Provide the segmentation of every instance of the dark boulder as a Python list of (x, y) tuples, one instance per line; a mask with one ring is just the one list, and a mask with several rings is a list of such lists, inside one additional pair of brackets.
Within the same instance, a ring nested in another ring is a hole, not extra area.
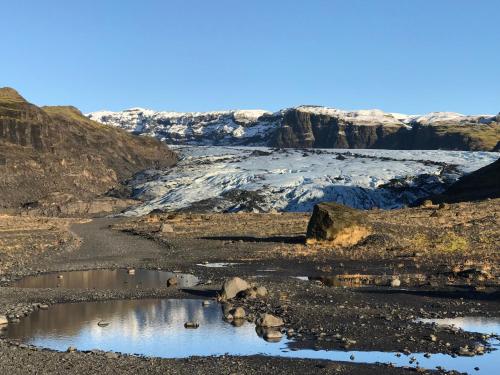
[(436, 203), (446, 202), (450, 203), (457, 202), (481, 200), (489, 198), (500, 198), (500, 158), (497, 161), (469, 174), (464, 176), (451, 186), (442, 194), (436, 197), (432, 197), (432, 201)]
[(370, 234), (370, 230), (364, 212), (333, 202), (326, 202), (315, 205), (311, 218), (308, 225), (306, 237), (309, 244), (321, 241), (327, 241), (333, 245), (342, 246), (347, 246), (355, 244)]

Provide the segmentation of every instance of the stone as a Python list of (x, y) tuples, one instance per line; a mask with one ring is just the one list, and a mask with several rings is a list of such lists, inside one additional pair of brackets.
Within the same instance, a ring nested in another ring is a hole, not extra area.
[(266, 313), (261, 315), (261, 317), (257, 320), (256, 324), (261, 327), (279, 327), (284, 325), (284, 323), (282, 319), (271, 314)]
[(266, 288), (262, 286), (260, 286), (255, 289), (257, 296), (262, 298), (267, 296), (268, 294), (268, 292)]
[(119, 358), (119, 355), (117, 353), (113, 352), (106, 352), (105, 355), (106, 358), (111, 359), (115, 359)]
[(127, 272), (129, 275), (135, 275), (135, 269), (131, 268), (132, 269), (128, 269)]
[(167, 281), (167, 285), (168, 287), (177, 285), (178, 281), (177, 277), (170, 277)]
[(279, 330), (271, 329), (266, 329), (264, 332), (263, 336), (266, 341), (275, 342), (277, 342), (281, 340), (283, 335), (282, 334)]
[(429, 337), (432, 342), (436, 342), (437, 340), (437, 336), (432, 334), (429, 336)]
[(399, 278), (395, 278), (391, 280), (391, 287), (399, 287), (401, 284), (401, 282)]
[(434, 205), (432, 201), (433, 200), (426, 199), (428, 200), (424, 200), (421, 205), (423, 207), (433, 207)]
[(39, 309), (44, 310), (46, 310), (50, 307), (49, 306), (48, 304), (40, 304), (39, 307)]
[(160, 231), (163, 233), (174, 233), (174, 229), (172, 225), (164, 223), (163, 223), (160, 228)]
[(67, 349), (68, 354), (69, 353), (74, 352), (78, 349), (77, 348), (73, 346), (69, 346)]
[(231, 311), (231, 313), (234, 319), (243, 319), (246, 317), (246, 313), (244, 309), (241, 307), (237, 307)]
[(202, 306), (205, 307), (209, 306), (210, 305), (210, 301), (206, 300), (205, 299), (202, 303)]
[(8, 320), (6, 316), (4, 315), (0, 315), (0, 325), (3, 325), (8, 324)]
[(365, 215), (362, 211), (358, 210), (333, 202), (324, 202), (314, 206), (313, 213), (307, 227), (307, 231), (306, 240), (308, 244), (313, 244), (317, 242), (327, 242), (331, 245), (336, 246), (349, 246), (357, 243), (369, 235), (371, 231), (367, 223)]
[(231, 299), (237, 296), (241, 292), (246, 290), (250, 288), (250, 284), (246, 281), (238, 277), (233, 277), (233, 278), (226, 280), (223, 285), (221, 292), (222, 299), (227, 300)]

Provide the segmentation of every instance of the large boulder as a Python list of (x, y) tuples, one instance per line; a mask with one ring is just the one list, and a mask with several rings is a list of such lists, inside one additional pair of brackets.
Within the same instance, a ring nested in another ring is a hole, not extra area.
[(327, 241), (332, 245), (341, 246), (347, 246), (355, 244), (370, 234), (371, 232), (366, 220), (366, 215), (361, 211), (333, 202), (326, 202), (315, 205), (307, 230), (307, 243), (311, 244), (316, 242)]
[(271, 314), (265, 313), (260, 316), (260, 317), (256, 322), (257, 326), (267, 328), (276, 327), (280, 327), (284, 325), (284, 323), (282, 319)]
[(226, 280), (223, 285), (221, 292), (222, 299), (227, 300), (231, 299), (235, 297), (240, 293), (250, 288), (252, 286), (248, 282), (238, 277), (233, 277), (233, 278)]

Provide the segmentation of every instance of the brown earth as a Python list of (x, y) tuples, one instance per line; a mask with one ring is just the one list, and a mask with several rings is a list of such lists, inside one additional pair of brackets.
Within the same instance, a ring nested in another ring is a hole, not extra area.
[(90, 200), (106, 192), (134, 174), (147, 168), (168, 168), (176, 162), (176, 155), (159, 141), (151, 138), (133, 136), (121, 130), (91, 121), (74, 107), (66, 106), (41, 108), (29, 103), (12, 88), (0, 88), (0, 208), (18, 207), (23, 205), (36, 206), (39, 200), (49, 200), (52, 193), (70, 195), (76, 200)]
[[(485, 339), (479, 334), (437, 328), (428, 324), (417, 323), (414, 319), (465, 316), (499, 316), (499, 227), (500, 199), (480, 202), (421, 207), (390, 211), (366, 211), (366, 219), (373, 233), (358, 244), (350, 247), (336, 248), (323, 244), (305, 245), (305, 237), (309, 214), (220, 214), (154, 213), (141, 218), (99, 219), (86, 223), (58, 219), (3, 217), (3, 228), (15, 233), (41, 227), (45, 236), (26, 236), (34, 243), (51, 243), (59, 236), (78, 236), (82, 242), (78, 249), (69, 240), (62, 246), (49, 246), (44, 251), (45, 256), (37, 258), (37, 246), (26, 247), (19, 256), (23, 261), (13, 262), (6, 268), (0, 286), (0, 314), (10, 314), (31, 309), (33, 303), (56, 303), (137, 298), (214, 298), (223, 280), (237, 275), (256, 285), (265, 286), (269, 292), (267, 299), (237, 298), (229, 303), (242, 307), (250, 314), (271, 313), (284, 319), (286, 333), (295, 340), (293, 346), (299, 348), (456, 353), (463, 347)], [(155, 373), (161, 369), (169, 373), (239, 373), (246, 374), (262, 372), (291, 373), (324, 373), (369, 374), (413, 373), (414, 369), (395, 369), (374, 365), (366, 366), (323, 361), (308, 361), (261, 357), (194, 358), (187, 360), (169, 360), (138, 358), (124, 355), (111, 360), (101, 353), (56, 353), (27, 348), (0, 339), (0, 367), (23, 373), (34, 366), (41, 371), (81, 373), (96, 370), (112, 373), (116, 367), (123, 373)], [(204, 284), (192, 289), (160, 287), (156, 289), (108, 290), (24, 289), (13, 287), (13, 281), (21, 275), (68, 270), (125, 267), (172, 270), (195, 274)], [(7, 236), (2, 245), (13, 249), (23, 239)], [(199, 266), (206, 262), (235, 262), (231, 266), (220, 268)], [(400, 286), (389, 286), (393, 279), (400, 279)], [(296, 276), (308, 276), (310, 280), (298, 280)], [(73, 234), (67, 233), (68, 221)]]

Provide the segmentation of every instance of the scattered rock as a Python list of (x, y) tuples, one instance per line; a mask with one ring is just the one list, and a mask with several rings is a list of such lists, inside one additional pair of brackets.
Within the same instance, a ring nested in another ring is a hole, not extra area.
[(284, 323), (282, 319), (273, 315), (266, 313), (261, 315), (261, 317), (257, 320), (256, 324), (261, 327), (279, 327), (284, 325)]
[(399, 278), (395, 278), (391, 280), (391, 287), (400, 287), (401, 283), (401, 282)]
[(119, 355), (117, 353), (113, 352), (106, 352), (105, 355), (106, 358), (111, 359), (115, 359), (119, 358)]
[(250, 288), (250, 284), (246, 281), (238, 277), (233, 277), (233, 278), (226, 280), (223, 285), (221, 292), (222, 299), (228, 300), (233, 298), (237, 296), (241, 292), (246, 290)]
[(177, 277), (172, 277), (167, 280), (167, 285), (168, 287), (177, 285), (178, 281)]
[(474, 356), (475, 354), (475, 353), (470, 351), (468, 345), (463, 346), (465, 347), (460, 347), (459, 350), (458, 354), (461, 356)]
[(237, 307), (231, 311), (231, 315), (232, 315), (234, 319), (244, 319), (246, 316), (246, 314), (245, 310), (241, 307)]
[(163, 233), (174, 233), (174, 229), (172, 225), (164, 223), (163, 223), (160, 228), (160, 231)]
[(308, 225), (306, 238), (309, 245), (321, 241), (328, 241), (330, 245), (339, 246), (346, 246), (353, 245), (368, 236), (371, 232), (366, 222), (365, 216), (361, 211), (336, 203), (331, 202), (327, 203), (321, 203), (314, 206), (314, 210)]
[(266, 329), (264, 332), (263, 336), (266, 341), (274, 342), (278, 342), (279, 341), (282, 339), (282, 334), (279, 330), (271, 329)]
[(423, 207), (433, 207), (434, 205), (432, 201), (433, 200), (426, 199), (428, 200), (424, 200), (421, 205)]
[(262, 286), (260, 286), (255, 289), (255, 290), (258, 297), (262, 297), (263, 298), (267, 296), (268, 294), (268, 292), (266, 288)]

